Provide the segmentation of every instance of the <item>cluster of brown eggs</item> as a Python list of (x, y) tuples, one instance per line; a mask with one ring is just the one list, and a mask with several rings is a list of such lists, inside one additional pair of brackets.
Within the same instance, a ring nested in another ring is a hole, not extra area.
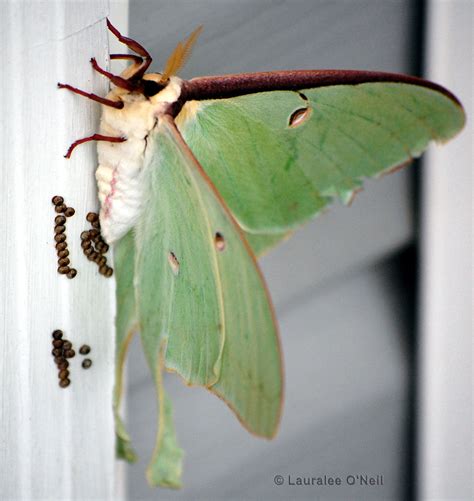
[(55, 207), (55, 211), (59, 214), (55, 218), (55, 222), (54, 231), (55, 235), (54, 239), (56, 243), (56, 248), (58, 259), (58, 266), (57, 270), (59, 274), (65, 274), (70, 279), (74, 278), (77, 274), (77, 270), (70, 267), (70, 263), (68, 247), (66, 239), (66, 218), (71, 217), (75, 214), (74, 208), (65, 206), (64, 198), (60, 196), (54, 196), (51, 201)]
[(75, 352), (72, 347), (72, 343), (68, 340), (63, 338), (63, 332), (60, 330), (55, 330), (52, 334), (53, 339), (52, 342), (53, 347), (52, 354), (54, 356), (54, 360), (58, 368), (59, 386), (65, 388), (70, 385), (70, 381), (69, 377), (70, 373), (68, 369), (69, 365), (69, 361), (67, 359), (75, 357)]
[[(69, 363), (67, 359), (72, 358), (76, 355), (71, 342), (63, 337), (63, 333), (60, 329), (53, 331), (52, 335), (53, 339), (52, 342), (53, 347), (52, 354), (54, 356), (54, 360), (58, 368), (59, 385), (61, 388), (65, 388), (71, 384), (70, 376)], [(79, 350), (80, 355), (86, 355), (90, 353), (91, 349), (88, 345), (82, 345)], [(85, 358), (81, 364), (84, 369), (90, 368), (92, 364), (92, 360), (89, 358)]]
[(81, 245), (83, 252), (89, 260), (95, 262), (99, 268), (99, 273), (106, 277), (111, 277), (113, 273), (113, 269), (107, 265), (107, 259), (104, 254), (106, 254), (109, 249), (108, 244), (103, 239), (100, 233), (100, 223), (98, 214), (93, 212), (89, 212), (86, 217), (86, 220), (91, 223), (92, 229), (81, 232)]

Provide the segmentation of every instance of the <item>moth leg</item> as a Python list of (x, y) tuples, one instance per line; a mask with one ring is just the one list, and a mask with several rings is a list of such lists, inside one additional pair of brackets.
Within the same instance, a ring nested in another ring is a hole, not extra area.
[(143, 58), (139, 56), (130, 54), (110, 54), (110, 59), (112, 60), (127, 59), (132, 60), (137, 64), (142, 64), (143, 62)]
[(94, 135), (77, 140), (72, 143), (64, 157), (69, 159), (74, 149), (79, 145), (87, 142), (94, 141), (105, 141), (109, 142), (118, 143), (126, 141), (127, 139), (123, 137), (119, 137), (107, 136), (99, 134), (94, 134)]
[(92, 93), (88, 93), (70, 85), (66, 84), (58, 83), (57, 86), (61, 89), (67, 89), (75, 93), (83, 96), (107, 106), (113, 107), (119, 109), (123, 108), (124, 103), (120, 101), (114, 101), (104, 98)]
[(140, 85), (136, 82), (132, 82), (119, 76), (114, 75), (100, 67), (97, 62), (95, 58), (91, 58), (90, 61), (94, 70), (108, 78), (112, 83), (118, 87), (123, 88), (131, 92), (139, 89)]
[(152, 62), (152, 57), (144, 47), (136, 41), (130, 38), (123, 36), (111, 23), (107, 18), (107, 26), (110, 31), (114, 34), (119, 41), (144, 58), (144, 61), (142, 61), (141, 65), (136, 71), (130, 78), (134, 78), (138, 79), (142, 78), (144, 74)]

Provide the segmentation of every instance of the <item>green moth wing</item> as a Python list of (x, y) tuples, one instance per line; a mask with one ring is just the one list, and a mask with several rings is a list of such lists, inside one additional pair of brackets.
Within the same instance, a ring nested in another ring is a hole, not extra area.
[[(116, 373), (113, 404), (117, 439), (116, 445), (117, 456), (130, 462), (136, 461), (137, 457), (131, 445), (131, 441), (120, 414), (120, 408), (122, 393), (124, 363), (130, 341), (139, 328), (138, 317), (134, 287), (135, 249), (135, 237), (134, 232), (130, 230), (114, 247), (114, 261), (115, 265), (117, 314), (116, 319)], [(162, 342), (153, 370), (157, 396), (158, 406), (157, 440), (151, 460), (147, 470), (147, 477), (150, 484), (176, 488), (181, 487), (182, 458), (183, 452), (178, 446), (172, 417), (173, 413), (171, 402), (164, 389), (162, 374), (164, 362), (163, 348), (166, 344)]]
[(225, 400), (246, 428), (256, 434), (268, 437), (274, 436), (280, 418), (282, 395), (282, 372), (278, 333), (270, 300), (260, 272), (247, 242), (216, 190), (183, 141), (170, 116), (163, 116), (148, 139), (144, 171), (149, 192), (147, 206), (136, 228), (135, 286), (141, 337), (150, 367), (154, 370), (162, 343), (166, 342), (165, 367), (180, 374), (187, 384), (204, 386)]
[(465, 118), (462, 108), (456, 100), (437, 89), (411, 83), (374, 81), (351, 85), (334, 85), (288, 91), (261, 92), (231, 97), (187, 102), (176, 120), (185, 140), (214, 183), (242, 228), (255, 238), (249, 238), (257, 254), (275, 244), (291, 230), (313, 217), (337, 197), (347, 203), (360, 187), (364, 178), (376, 176), (420, 156), (431, 140), (443, 142), (451, 138), (462, 128)]
[(134, 249), (135, 245), (133, 232), (131, 231), (114, 246), (114, 257), (116, 284), (116, 297), (117, 313), (115, 322), (116, 328), (116, 369), (113, 405), (117, 440), (116, 442), (117, 456), (130, 462), (136, 461), (136, 455), (131, 445), (131, 441), (120, 415), (120, 410), (122, 393), (124, 364), (130, 341), (138, 327), (133, 287), (134, 265)]

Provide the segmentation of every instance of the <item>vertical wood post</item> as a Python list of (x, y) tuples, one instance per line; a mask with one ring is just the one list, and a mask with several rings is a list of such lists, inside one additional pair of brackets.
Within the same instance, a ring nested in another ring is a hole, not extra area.
[(455, 93), (466, 109), (467, 123), (462, 133), (450, 143), (436, 151), (430, 150), (425, 159), (427, 165), (423, 178), (422, 246), (422, 302), (420, 353), (419, 415), (418, 494), (420, 499), (472, 499), (473, 492), (472, 467), (472, 285), (472, 140), (473, 98), (472, 33), (473, 5), (470, 1), (448, 2), (430, 0), (428, 4), (427, 77), (444, 85)]
[[(87, 213), (98, 209), (94, 173), (97, 161), (94, 144), (82, 145), (69, 161), (63, 157), (71, 141), (97, 132), (100, 110), (98, 104), (56, 87), (57, 82), (64, 82), (103, 96), (107, 91), (109, 82), (92, 71), (89, 61), (93, 55), (106, 68), (108, 61), (108, 36), (105, 24), (109, 11), (107, 0), (76, 2), (20, 2), (12, 0), (3, 3), (0, 19), (2, 56), (0, 149), (2, 156), (1, 172), (0, 315), (0, 499), (117, 499), (120, 483), (116, 478), (115, 445), (112, 409), (112, 392), (114, 380), (114, 280), (99, 275), (97, 266), (86, 259), (81, 250), (80, 232), (90, 227), (85, 218)], [(67, 219), (66, 232), (71, 265), (78, 272), (74, 280), (58, 274), (54, 234), (55, 211), (50, 199), (55, 195), (63, 196), (67, 205), (75, 208), (75, 215)], [(70, 361), (70, 387), (59, 388), (58, 370), (53, 360), (51, 332), (60, 328), (77, 353)], [(79, 347), (88, 343), (93, 366), (84, 371)], [(127, 10), (127, 2), (121, 2), (114, 10)]]

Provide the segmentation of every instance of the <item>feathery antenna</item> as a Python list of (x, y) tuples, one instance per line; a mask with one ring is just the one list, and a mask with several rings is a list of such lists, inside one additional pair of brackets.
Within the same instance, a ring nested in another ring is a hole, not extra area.
[(195, 29), (184, 42), (179, 42), (167, 61), (162, 76), (161, 81), (164, 82), (168, 80), (170, 76), (176, 74), (186, 63), (191, 53), (193, 47), (198, 37), (203, 30), (203, 26), (201, 25)]

